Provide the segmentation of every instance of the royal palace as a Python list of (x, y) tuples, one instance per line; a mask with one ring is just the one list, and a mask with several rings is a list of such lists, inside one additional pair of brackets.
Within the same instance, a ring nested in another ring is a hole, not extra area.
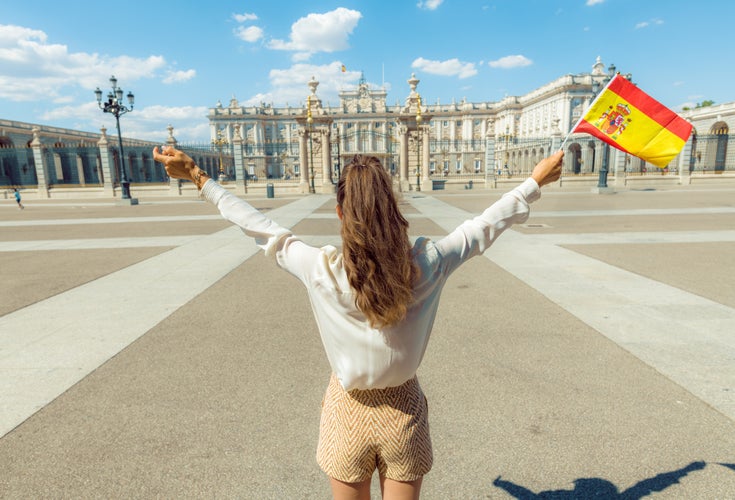
[[(339, 105), (328, 105), (319, 96), (319, 82), (313, 75), (306, 85), (303, 104), (297, 107), (276, 107), (268, 103), (244, 107), (233, 97), (226, 106), (219, 102), (208, 113), (212, 143), (201, 146), (177, 144), (170, 126), (168, 143), (184, 148), (200, 165), (236, 192), (263, 190), (289, 192), (333, 192), (342, 165), (358, 152), (378, 156), (394, 178), (395, 188), (402, 191), (419, 190), (491, 188), (529, 174), (536, 162), (556, 149), (616, 71), (613, 65), (606, 67), (598, 57), (589, 72), (563, 75), (523, 96), (507, 96), (498, 102), (425, 102), (419, 91), (420, 80), (413, 74), (408, 80), (404, 100), (390, 106), (386, 89), (371, 87), (362, 77), (356, 87), (339, 91)], [(101, 196), (119, 196), (120, 158), (117, 143), (105, 133), (90, 133), (0, 120), (0, 186), (20, 186), (43, 197), (70, 196), (82, 193)], [(607, 188), (608, 176), (612, 187), (648, 181), (688, 184), (712, 177), (735, 176), (735, 154), (728, 146), (730, 130), (735, 123), (735, 102), (682, 111), (681, 115), (692, 123), (695, 129), (680, 154), (663, 170), (613, 148), (585, 134), (574, 134), (565, 142), (564, 181)], [(130, 182), (137, 194), (179, 195), (192, 188), (167, 178), (162, 167), (151, 160), (151, 143), (126, 139), (123, 158)]]

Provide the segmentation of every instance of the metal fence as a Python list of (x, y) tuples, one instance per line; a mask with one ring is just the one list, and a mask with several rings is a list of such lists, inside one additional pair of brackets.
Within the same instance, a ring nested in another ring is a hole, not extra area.
[(73, 146), (64, 147), (45, 147), (41, 149), (47, 169), (46, 178), (49, 185), (59, 185), (63, 184), (74, 185), (98, 185), (102, 183), (99, 165), (99, 149), (95, 147)]
[(692, 141), (691, 156), (689, 160), (689, 170), (693, 173), (721, 173), (727, 171), (735, 171), (735, 149), (728, 147), (732, 136), (727, 134), (713, 134), (711, 135), (703, 135), (693, 136), (691, 140)]
[[(429, 140), (429, 174), (431, 179), (447, 179), (476, 180), (487, 176), (510, 177), (528, 175), (538, 161), (552, 151), (552, 139), (548, 137), (524, 138), (503, 135), (489, 139), (457, 140)], [(321, 175), (322, 145), (311, 141), (307, 148), (307, 158), (301, 158), (299, 139), (288, 141), (268, 141), (262, 144), (243, 143), (242, 162), (249, 182), (292, 182), (300, 178), (304, 168), (313, 168), (317, 176)], [(71, 145), (67, 146), (42, 146), (41, 153), (46, 169), (45, 175), (48, 185), (96, 186), (105, 182), (99, 148), (92, 146)], [(400, 148), (397, 137), (385, 134), (355, 131), (341, 136), (333, 133), (329, 144), (334, 180), (342, 168), (358, 152), (377, 156), (394, 176), (399, 174)], [(726, 134), (692, 136), (687, 161), (691, 175), (700, 175), (735, 172), (735, 150), (729, 147), (731, 136)], [(606, 161), (613, 174), (612, 154), (605, 153), (606, 146), (597, 139), (586, 135), (573, 137), (566, 143), (563, 176), (596, 175)], [(238, 180), (233, 145), (204, 143), (177, 145), (213, 177)], [(0, 186), (30, 186), (38, 183), (33, 149), (29, 147), (0, 148)], [(169, 182), (163, 165), (153, 162), (151, 144), (132, 144), (124, 147), (126, 172), (129, 182), (137, 184)], [(625, 174), (633, 176), (678, 175), (678, 159), (665, 169), (659, 169), (631, 155), (625, 155)], [(425, 167), (418, 148), (423, 148), (414, 137), (409, 137), (407, 162), (410, 178)], [(114, 168), (111, 183), (119, 184), (121, 163), (118, 148), (112, 145), (109, 150)]]
[(32, 149), (28, 147), (21, 148), (17, 147), (13, 148), (0, 148), (0, 186), (12, 186), (33, 185), (37, 184), (34, 158)]

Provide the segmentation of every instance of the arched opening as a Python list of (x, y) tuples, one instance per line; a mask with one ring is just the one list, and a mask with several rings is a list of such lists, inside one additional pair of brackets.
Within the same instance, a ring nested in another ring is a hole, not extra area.
[[(0, 185), (10, 185), (19, 184), (19, 176), (17, 159), (13, 151), (8, 151), (0, 154)], [(14, 144), (10, 138), (4, 136), (0, 138), (0, 149), (5, 150), (14, 148)]]
[(572, 173), (577, 174), (581, 173), (582, 157), (582, 151), (581, 146), (577, 143), (572, 143), (568, 148), (568, 155), (569, 159), (568, 161), (572, 164), (570, 169)]
[(715, 173), (720, 173), (725, 170), (725, 161), (727, 153), (728, 140), (729, 136), (729, 126), (724, 122), (716, 122), (712, 128), (712, 133), (715, 137), (715, 144), (714, 167)]

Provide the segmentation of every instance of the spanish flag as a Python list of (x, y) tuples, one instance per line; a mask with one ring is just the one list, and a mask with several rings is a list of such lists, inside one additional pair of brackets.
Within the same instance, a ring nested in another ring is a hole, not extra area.
[(588, 133), (617, 148), (662, 168), (666, 167), (680, 152), (692, 132), (692, 125), (677, 114), (648, 95), (618, 73), (600, 93), (572, 131)]

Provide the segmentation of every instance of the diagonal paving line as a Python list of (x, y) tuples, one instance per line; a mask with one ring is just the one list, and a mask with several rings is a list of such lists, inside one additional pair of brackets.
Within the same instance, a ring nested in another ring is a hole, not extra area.
[[(624, 270), (558, 246), (552, 238), (540, 238), (507, 230), (495, 243), (485, 256), (584, 322), (701, 399), (735, 420), (735, 335), (735, 309)], [(426, 197), (409, 200), (414, 207), (448, 231), (473, 215), (436, 199)]]
[(6, 242), (0, 242), (0, 252), (36, 251), (53, 250), (107, 249), (114, 248), (168, 247), (179, 246), (186, 244), (202, 237), (202, 235), (184, 235), (180, 236), (127, 237), (111, 238), (99, 238), (52, 240), (25, 240)]
[[(233, 226), (208, 236), (197, 238), (169, 251), (81, 286), (6, 315), (0, 318), (0, 438), (182, 306), (212, 285), (260, 250), (251, 239), (243, 236), (239, 228)], [(328, 196), (309, 196), (269, 212), (269, 216), (285, 227), (291, 227), (323, 204)]]
[(534, 217), (599, 217), (622, 216), (633, 216), (656, 215), (668, 216), (675, 215), (704, 215), (727, 214), (735, 214), (735, 207), (700, 207), (698, 208), (655, 208), (633, 209), (599, 210), (577, 210), (555, 211), (538, 211), (533, 213)]
[(0, 221), (0, 227), (20, 227), (33, 226), (64, 225), (111, 224), (134, 223), (157, 222), (180, 222), (195, 221), (218, 220), (222, 218), (218, 215), (186, 215), (182, 216), (153, 216), (131, 217), (84, 218), (56, 219), (23, 220), (19, 221)]
[(617, 232), (595, 233), (572, 233), (534, 234), (533, 239), (557, 245), (616, 244), (649, 244), (672, 243), (686, 243), (735, 242), (735, 230), (710, 230), (706, 231), (678, 231), (656, 232)]

